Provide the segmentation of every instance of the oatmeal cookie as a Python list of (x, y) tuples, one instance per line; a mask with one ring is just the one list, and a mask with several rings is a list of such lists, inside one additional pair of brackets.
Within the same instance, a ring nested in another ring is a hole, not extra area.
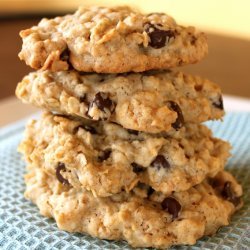
[(55, 175), (62, 184), (79, 188), (83, 187), (92, 192), (94, 196), (109, 196), (124, 191), (128, 192), (136, 186), (139, 182), (147, 184), (155, 190), (168, 194), (174, 191), (183, 191), (203, 181), (204, 178), (214, 176), (223, 169), (229, 154), (230, 147), (228, 143), (212, 137), (210, 130), (202, 125), (188, 125), (176, 133), (149, 134), (125, 129), (116, 124), (104, 122), (91, 123), (83, 120), (79, 121), (45, 112), (38, 122), (34, 120), (27, 125), (25, 137), (19, 147), (19, 151), (22, 152), (29, 164), (40, 167), (50, 174)]
[(37, 205), (42, 215), (54, 218), (59, 228), (66, 231), (75, 232), (86, 233), (94, 237), (112, 240), (125, 240), (134, 247), (150, 247), (165, 248), (173, 245), (188, 244), (195, 244), (196, 240), (205, 235), (213, 235), (221, 226), (228, 225), (231, 215), (243, 205), (240, 197), (242, 193), (241, 187), (230, 174), (226, 172), (222, 172), (213, 179), (206, 180), (186, 191), (172, 193), (171, 196), (165, 196), (158, 192), (150, 192), (147, 186), (139, 185), (129, 193), (123, 192), (106, 198), (94, 197), (92, 193), (83, 188), (77, 188), (60, 183), (54, 175), (50, 175), (44, 172), (41, 168), (29, 167), (28, 172), (25, 178), (26, 186), (25, 197)]
[(144, 15), (127, 7), (115, 7), (111, 8), (103, 7), (81, 7), (73, 14), (63, 16), (50, 19), (42, 19), (38, 25), (20, 32), (20, 35), (23, 40), (22, 50), (19, 54), (20, 59), (25, 61), (25, 63), (35, 69), (49, 69), (53, 71), (67, 70), (72, 67), (79, 71), (105, 73), (140, 72), (152, 69), (166, 69), (191, 63), (195, 63), (203, 58), (207, 53), (207, 41), (204, 33), (197, 32), (194, 27), (185, 27), (178, 25), (173, 18), (166, 14), (162, 13), (153, 13)]
[(29, 73), (18, 85), (16, 91), (16, 95), (25, 102), (59, 113), (82, 117), (95, 120), (108, 120), (119, 124), (128, 129), (130, 129), (152, 133), (158, 133), (163, 131), (176, 130), (180, 128), (186, 123), (200, 123), (212, 119), (220, 119), (224, 114), (221, 90), (217, 85), (205, 79), (178, 72), (165, 71), (161, 72), (153, 72), (122, 74), (81, 74), (75, 71), (63, 71), (59, 72), (43, 71)]

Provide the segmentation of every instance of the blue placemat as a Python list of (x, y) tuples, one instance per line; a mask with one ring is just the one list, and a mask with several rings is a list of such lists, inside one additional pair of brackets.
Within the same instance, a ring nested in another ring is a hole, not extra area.
[[(71, 234), (58, 230), (54, 221), (40, 216), (38, 209), (23, 197), (24, 187), (23, 177), (25, 165), (16, 151), (16, 149), (21, 139), (24, 128), (25, 122), (23, 121), (0, 130), (0, 249), (35, 249), (39, 250), (50, 249), (131, 249), (125, 242), (121, 242), (100, 240), (85, 235), (75, 234)], [(238, 249), (236, 250), (250, 249), (250, 113), (230, 113), (225, 116), (224, 122), (207, 122), (208, 126), (212, 128), (216, 136), (230, 141), (233, 146), (232, 152), (233, 156), (229, 161), (227, 165), (227, 169), (234, 174), (237, 179), (242, 183), (244, 190), (244, 206), (232, 219), (231, 225), (220, 229), (216, 235), (212, 237), (205, 237), (198, 241), (196, 245), (191, 247), (189, 246), (176, 247), (172, 249)]]

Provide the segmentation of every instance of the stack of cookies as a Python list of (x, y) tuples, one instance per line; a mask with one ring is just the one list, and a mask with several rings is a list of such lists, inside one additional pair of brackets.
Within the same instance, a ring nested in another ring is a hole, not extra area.
[(207, 54), (207, 42), (204, 34), (198, 32), (192, 27), (179, 26), (170, 16), (162, 13), (142, 14), (125, 7), (110, 8), (96, 7), (81, 8), (74, 14), (52, 19), (44, 19), (37, 25), (20, 33), (24, 43), (19, 57), (37, 71), (25, 76), (17, 87), (16, 94), (23, 102), (33, 104), (46, 110), (38, 120), (33, 120), (28, 123), (24, 138), (19, 148), (27, 160), (26, 189), (25, 196), (38, 206), (42, 215), (54, 218), (59, 228), (71, 232), (82, 232), (102, 239), (125, 240), (134, 247), (157, 247), (161, 248), (182, 244), (194, 244), (201, 236), (214, 234), (220, 226), (228, 225), (230, 217), (242, 204), (241, 198), (242, 190), (232, 175), (223, 170), (230, 153), (230, 145), (226, 142), (213, 137), (211, 132), (202, 122), (215, 119), (221, 119), (224, 114), (220, 87), (208, 80), (178, 72), (170, 71), (170, 68), (197, 62)]

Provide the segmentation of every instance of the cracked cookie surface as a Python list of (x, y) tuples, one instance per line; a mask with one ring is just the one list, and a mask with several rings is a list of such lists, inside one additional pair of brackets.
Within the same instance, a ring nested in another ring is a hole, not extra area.
[(194, 27), (184, 27), (176, 24), (175, 20), (167, 14), (161, 13), (153, 13), (144, 15), (127, 7), (115, 7), (111, 8), (101, 7), (81, 7), (73, 14), (63, 16), (52, 19), (42, 19), (38, 25), (22, 31), (19, 33), (23, 40), (22, 50), (19, 54), (20, 59), (23, 60), (34, 69), (49, 69), (53, 71), (66, 70), (73, 66), (77, 71), (105, 73), (140, 72), (152, 69), (166, 69), (187, 64), (194, 63), (201, 60), (207, 53), (207, 42), (204, 34), (196, 31)]
[[(55, 175), (49, 175), (40, 168), (28, 166), (28, 172), (25, 177), (26, 186), (25, 197), (37, 205), (42, 215), (54, 218), (59, 228), (64, 231), (86, 233), (94, 237), (112, 240), (125, 240), (131, 245), (135, 247), (150, 247), (165, 248), (173, 245), (188, 244), (195, 244), (196, 240), (205, 235), (210, 235), (215, 234), (219, 227), (229, 224), (230, 218), (233, 213), (242, 206), (242, 202), (240, 198), (242, 191), (241, 187), (231, 175), (225, 171), (221, 172), (213, 179), (205, 180), (200, 184), (195, 186), (184, 192), (175, 192), (167, 197), (158, 192), (148, 192), (148, 187), (139, 185), (129, 193), (122, 192), (118, 194), (105, 198), (95, 197), (88, 191), (82, 188), (76, 188), (64, 185), (56, 179)], [(216, 183), (216, 187), (212, 186)]]
[(34, 166), (39, 166), (48, 173), (56, 176), (61, 183), (76, 188), (83, 187), (92, 192), (94, 196), (109, 196), (124, 191), (128, 192), (140, 182), (151, 186), (154, 190), (169, 194), (174, 191), (183, 191), (203, 181), (204, 178), (214, 176), (223, 169), (229, 155), (230, 145), (226, 142), (212, 137), (211, 131), (203, 125), (189, 125), (174, 133), (150, 134), (125, 129), (114, 123), (81, 121), (48, 113), (44, 113), (38, 121), (31, 121), (27, 126), (25, 136), (19, 148), (28, 163)]
[(220, 119), (224, 114), (222, 98), (220, 89), (216, 84), (197, 76), (193, 76), (179, 72), (164, 71), (160, 72), (155, 71), (142, 73), (116, 74), (82, 74), (75, 71), (63, 71), (59, 72), (43, 71), (29, 73), (18, 85), (16, 91), (16, 95), (26, 103), (30, 103), (48, 110), (94, 120), (106, 120), (121, 124), (124, 128), (153, 133), (158, 133), (163, 131), (176, 130), (180, 128), (186, 123), (200, 123), (212, 119)]

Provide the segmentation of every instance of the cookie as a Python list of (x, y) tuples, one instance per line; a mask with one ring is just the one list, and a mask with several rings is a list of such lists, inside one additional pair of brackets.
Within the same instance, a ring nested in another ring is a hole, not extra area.
[(140, 72), (153, 69), (166, 69), (191, 63), (195, 63), (203, 58), (207, 53), (207, 41), (204, 34), (196, 31), (194, 27), (184, 27), (176, 24), (175, 20), (167, 14), (161, 13), (153, 13), (144, 15), (127, 7), (115, 7), (111, 8), (101, 7), (81, 7), (73, 14), (51, 19), (43, 19), (38, 25), (20, 32), (20, 35), (23, 41), (22, 49), (19, 55), (20, 59), (25, 61), (25, 63), (35, 69), (49, 69), (53, 71), (67, 70), (72, 67), (79, 71), (105, 73)]
[(31, 103), (39, 107), (65, 114), (82, 117), (87, 119), (112, 121), (121, 125), (125, 128), (152, 133), (158, 133), (163, 131), (176, 130), (182, 127), (184, 123), (200, 123), (212, 119), (219, 119), (224, 115), (222, 98), (220, 88), (215, 84), (205, 79), (178, 72), (165, 71), (161, 72), (153, 72), (122, 74), (81, 74), (75, 71), (63, 71), (54, 73), (49, 71), (39, 71), (28, 74), (18, 85), (16, 91), (16, 95), (22, 100), (27, 103)]
[(30, 122), (26, 129), (25, 137), (19, 147), (19, 151), (23, 154), (29, 164), (43, 168), (46, 172), (57, 177), (58, 181), (67, 186), (78, 188), (82, 187), (92, 191), (93, 195), (105, 197), (124, 191), (128, 192), (140, 182), (151, 186), (154, 190), (162, 192), (167, 195), (174, 191), (183, 191), (203, 181), (204, 178), (214, 176), (223, 169), (229, 154), (230, 147), (228, 143), (212, 137), (210, 130), (202, 125), (189, 125), (174, 133), (150, 134), (127, 130), (116, 124), (104, 122), (92, 123), (70, 119), (65, 117), (44, 113), (40, 120)]
[[(134, 247), (150, 247), (165, 248), (174, 245), (186, 244), (190, 245), (195, 244), (196, 240), (205, 235), (213, 235), (221, 226), (228, 225), (231, 215), (242, 206), (242, 202), (240, 198), (242, 191), (241, 187), (230, 174), (226, 172), (222, 172), (214, 179), (206, 180), (202, 183), (183, 192), (175, 192), (167, 197), (160, 193), (147, 191), (147, 187), (140, 185), (129, 193), (122, 192), (118, 194), (105, 198), (95, 197), (88, 191), (82, 188), (75, 188), (70, 186), (66, 186), (59, 182), (54, 175), (50, 175), (44, 172), (41, 168), (29, 167), (28, 172), (25, 178), (26, 186), (25, 197), (37, 205), (42, 215), (54, 218), (59, 228), (66, 231), (73, 232), (86, 233), (94, 237), (112, 240), (125, 240)], [(213, 187), (214, 182), (217, 186)]]

